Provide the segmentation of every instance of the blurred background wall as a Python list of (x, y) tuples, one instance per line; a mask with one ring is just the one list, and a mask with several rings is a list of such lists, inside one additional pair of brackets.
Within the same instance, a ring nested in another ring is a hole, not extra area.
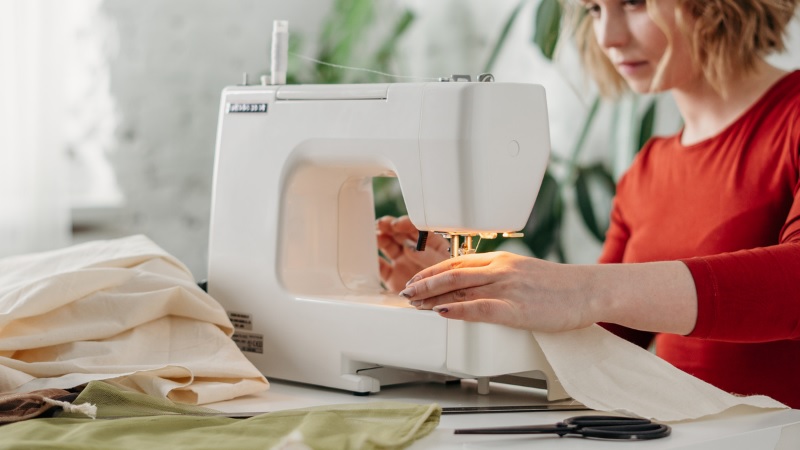
[(108, 95), (113, 101), (116, 120), (113, 142), (107, 147), (106, 155), (115, 174), (118, 187), (124, 198), (116, 208), (87, 207), (77, 211), (75, 241), (143, 233), (184, 262), (198, 279), (205, 279), (214, 150), (220, 93), (225, 86), (241, 83), (243, 72), (249, 72), (252, 81), (268, 71), (270, 39), (273, 19), (288, 19), (293, 31), (311, 39), (317, 35), (320, 22), (330, 7), (330, 1), (308, 0), (279, 1), (237, 0), (104, 0), (98, 4), (98, 16), (106, 25), (97, 37), (107, 52), (106, 61), (109, 79)]
[[(43, 229), (33, 234), (28, 225), (16, 226), (25, 243), (0, 249), (0, 255), (42, 250), (79, 242), (143, 233), (187, 264), (198, 280), (206, 276), (206, 259), (215, 135), (220, 91), (226, 86), (240, 83), (245, 71), (252, 81), (269, 72), (269, 47), (273, 19), (289, 20), (294, 53), (317, 57), (324, 28), (334, 13), (335, 0), (69, 0), (0, 0), (6, 31), (18, 14), (40, 28), (0, 34), (0, 72), (22, 58), (18, 49), (26, 39), (24, 33), (39, 33), (38, 45), (27, 49), (40, 61), (14, 77), (0, 78), (0, 106), (24, 102), (19, 92), (45, 92), (37, 101), (56, 106), (28, 112), (27, 135), (9, 132), (10, 117), (19, 111), (6, 107), (0, 122), (0, 163), (8, 161), (25, 146), (48, 149), (30, 163), (41, 171), (25, 175), (35, 181), (38, 202), (59, 213), (49, 218), (31, 219)], [(521, 2), (517, 0), (397, 0), (375, 2), (372, 33), (362, 36), (351, 61), (356, 65), (369, 65), (374, 44), (405, 10), (413, 11), (414, 19), (398, 44), (389, 67), (393, 73), (436, 78), (456, 73), (479, 74), (511, 12), (522, 3), (522, 8), (492, 69), (497, 80), (541, 83), (547, 89), (554, 153), (566, 155), (576, 139), (576, 117), (587, 115), (592, 91), (584, 82), (568, 47), (558, 64), (551, 64), (531, 42), (534, 14), (540, 0)], [(570, 262), (592, 262), (601, 248), (572, 211), (565, 216), (564, 253)], [(609, 130), (595, 126), (581, 157), (587, 160), (608, 160)], [(774, 59), (785, 68), (800, 67), (800, 27), (796, 20), (790, 33), (790, 53)], [(670, 133), (679, 123), (667, 98), (660, 103), (657, 130)], [(11, 230), (11, 218), (20, 214), (0, 205), (0, 231), (4, 240), (22, 243)], [(33, 185), (2, 185), (7, 197), (22, 198)], [(23, 137), (38, 136), (41, 142)]]

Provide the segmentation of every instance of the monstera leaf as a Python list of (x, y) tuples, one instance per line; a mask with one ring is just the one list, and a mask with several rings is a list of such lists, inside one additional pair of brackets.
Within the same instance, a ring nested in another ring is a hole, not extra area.
[(544, 176), (532, 213), (524, 230), (523, 241), (537, 257), (543, 258), (549, 255), (553, 249), (561, 253), (559, 237), (562, 228), (564, 204), (560, 187), (558, 182), (548, 170)]
[(535, 21), (533, 41), (548, 60), (552, 60), (555, 52), (556, 46), (558, 42), (561, 24), (562, 10), (560, 0), (542, 0), (539, 5), (535, 17)]
[[(592, 235), (599, 241), (604, 241), (609, 222), (608, 220), (611, 200), (616, 190), (615, 182), (610, 172), (599, 163), (591, 166), (579, 168), (575, 182), (575, 190), (577, 206), (584, 223)], [(605, 202), (602, 214), (598, 214), (597, 205), (599, 201)], [(599, 194), (605, 194), (602, 199), (598, 199), (599, 195), (592, 196), (592, 192)]]

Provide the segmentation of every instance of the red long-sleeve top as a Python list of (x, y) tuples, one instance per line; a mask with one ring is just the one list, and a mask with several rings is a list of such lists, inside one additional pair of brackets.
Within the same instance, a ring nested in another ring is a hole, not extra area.
[[(657, 334), (656, 353), (680, 369), (734, 394), (766, 394), (792, 407), (800, 409), (800, 71), (791, 72), (776, 83), (734, 123), (714, 137), (686, 147), (680, 143), (680, 135), (649, 140), (619, 183), (600, 263), (629, 263), (674, 260), (684, 261), (693, 276), (698, 298), (698, 316), (695, 328), (688, 336)], [(606, 328), (642, 346), (648, 346), (654, 335), (609, 324)]]

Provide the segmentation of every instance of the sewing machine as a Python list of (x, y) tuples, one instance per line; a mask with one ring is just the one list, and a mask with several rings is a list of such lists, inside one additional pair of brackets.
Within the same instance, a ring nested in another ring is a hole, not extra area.
[(418, 229), (446, 233), (455, 239), (515, 232), (526, 226), (549, 157), (549, 131), (544, 89), (539, 85), (484, 82), (450, 82), (344, 85), (263, 85), (229, 87), (223, 90), (218, 128), (209, 252), (208, 291), (226, 308), (237, 330), (234, 339), (253, 363), (268, 377), (330, 387), (362, 394), (378, 392), (382, 385), (445, 377), (478, 379), (478, 391), (487, 393), (490, 379), (545, 386), (551, 400), (566, 397), (531, 333), (501, 326), (444, 319), (432, 311), (415, 310), (404, 298), (383, 290), (379, 277), (372, 176), (397, 176), (410, 219)]

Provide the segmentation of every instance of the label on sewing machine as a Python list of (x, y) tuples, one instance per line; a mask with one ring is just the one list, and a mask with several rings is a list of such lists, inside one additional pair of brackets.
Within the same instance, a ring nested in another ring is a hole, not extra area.
[(252, 318), (249, 314), (227, 311), (228, 316), (231, 322), (235, 329), (240, 330), (252, 330)]
[(242, 331), (237, 331), (233, 333), (232, 339), (240, 350), (243, 352), (247, 352), (263, 354), (263, 345), (264, 339), (263, 334), (254, 333)]
[(266, 113), (268, 108), (268, 103), (226, 103), (226, 113)]

